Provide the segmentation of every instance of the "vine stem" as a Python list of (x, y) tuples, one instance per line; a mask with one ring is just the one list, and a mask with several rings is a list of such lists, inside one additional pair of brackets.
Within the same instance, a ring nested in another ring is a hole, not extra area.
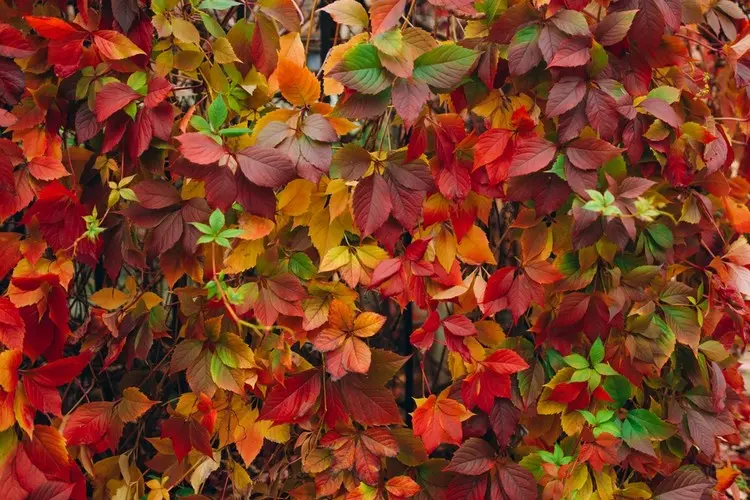
[(307, 57), (309, 53), (309, 46), (312, 35), (314, 24), (315, 11), (316, 11), (319, 0), (314, 0), (313, 3), (310, 16), (307, 36), (305, 44), (305, 56)]

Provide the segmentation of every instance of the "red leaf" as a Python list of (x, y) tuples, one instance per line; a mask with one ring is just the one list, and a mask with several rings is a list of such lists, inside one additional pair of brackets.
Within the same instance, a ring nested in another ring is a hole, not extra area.
[(99, 122), (103, 122), (113, 114), (121, 109), (141, 96), (130, 87), (124, 83), (120, 82), (113, 82), (104, 86), (96, 95), (94, 106), (94, 112)]
[(25, 324), (16, 306), (6, 297), (0, 297), (0, 342), (10, 349), (22, 349), (25, 332)]
[(35, 16), (24, 16), (26, 22), (43, 37), (52, 40), (62, 40), (81, 33), (74, 26), (59, 18)]
[(363, 375), (349, 374), (339, 382), (344, 403), (348, 410), (351, 418), (366, 425), (398, 425), (403, 423), (401, 418), (399, 409), (396, 404), (391, 390), (383, 387), (375, 386)]
[[(498, 461), (495, 471), (496, 475), (505, 497), (509, 500), (525, 500), (539, 497), (536, 480), (529, 470), (515, 463), (510, 462), (506, 460)], [(494, 494), (497, 483), (494, 480), (492, 483)], [(493, 494), (493, 498), (498, 498)]]
[(98, 442), (106, 435), (110, 425), (114, 403), (112, 402), (101, 401), (81, 405), (66, 418), (63, 433), (68, 445), (91, 445)]
[(392, 206), (389, 189), (387, 184), (384, 179), (378, 172), (358, 182), (355, 188), (352, 200), (352, 206), (356, 223), (362, 233), (363, 237), (370, 235), (384, 224), (390, 214)]
[(534, 137), (521, 140), (517, 146), (510, 166), (509, 173), (511, 177), (529, 174), (543, 169), (548, 166), (554, 158), (556, 152), (556, 148), (554, 144), (542, 138)]
[(613, 12), (604, 17), (601, 22), (597, 25), (596, 32), (596, 40), (603, 46), (609, 46), (620, 42), (626, 37), (633, 23), (634, 18), (637, 13), (635, 10), (625, 11)]
[(376, 36), (390, 29), (396, 25), (403, 14), (406, 4), (406, 0), (374, 0), (370, 6), (370, 14), (372, 30), (372, 36)]
[(278, 424), (287, 423), (292, 423), (305, 418), (311, 411), (317, 402), (321, 392), (321, 374), (316, 370), (309, 370), (286, 379), (284, 385), (276, 385), (271, 389), (260, 413), (259, 419), (271, 420)]
[(33, 380), (36, 384), (45, 385), (51, 387), (56, 387), (70, 382), (79, 375), (92, 359), (93, 353), (88, 350), (78, 355), (64, 358), (24, 372), (24, 379), (28, 378)]
[(227, 151), (222, 144), (218, 143), (212, 138), (201, 133), (186, 133), (175, 138), (181, 143), (179, 149), (182, 155), (191, 162), (203, 165), (207, 165), (217, 162), (227, 154)]
[(294, 178), (296, 174), (296, 170), (294, 164), (288, 156), (282, 152), (276, 149), (258, 146), (251, 146), (236, 153), (237, 161), (242, 172), (249, 181), (256, 185), (264, 187), (277, 188), (282, 186)]
[(550, 91), (546, 109), (546, 115), (551, 118), (558, 116), (574, 108), (582, 100), (586, 93), (587, 86), (585, 81), (578, 77), (565, 77), (554, 84)]
[(153, 108), (162, 103), (167, 96), (172, 90), (173, 86), (164, 77), (157, 77), (148, 82), (148, 93), (144, 100), (144, 105), (148, 108)]
[(655, 117), (661, 120), (676, 129), (680, 127), (683, 123), (683, 119), (677, 114), (670, 104), (660, 99), (654, 98), (648, 98), (641, 102), (639, 106)]
[(176, 456), (179, 462), (186, 457), (191, 449), (195, 449), (200, 452), (209, 457), (213, 457), (213, 451), (210, 444), (210, 437), (206, 428), (202, 426), (199, 422), (191, 418), (185, 419), (178, 417), (174, 417), (161, 421), (161, 438), (170, 438)]
[(529, 366), (524, 359), (519, 356), (516, 352), (508, 349), (498, 349), (485, 359), (482, 363), (488, 368), (498, 375), (508, 375), (517, 373), (528, 368)]
[(576, 67), (585, 65), (590, 59), (591, 38), (576, 37), (565, 40), (559, 47), (548, 67)]
[(23, 220), (27, 223), (35, 216), (39, 222), (39, 226), (44, 238), (52, 249), (56, 251), (72, 246), (85, 229), (85, 224), (82, 218), (86, 214), (84, 209), (80, 204), (75, 193), (67, 189), (58, 181), (53, 181), (42, 189), (38, 199), (26, 213)]
[(144, 208), (151, 209), (161, 209), (181, 204), (182, 200), (179, 194), (173, 185), (169, 182), (158, 180), (144, 180), (135, 185), (133, 189), (140, 203)]
[(510, 443), (511, 438), (515, 434), (521, 414), (520, 410), (514, 406), (511, 400), (507, 399), (496, 399), (493, 407), (489, 415), (489, 420), (500, 447), (507, 447)]
[(411, 127), (418, 117), (430, 95), (429, 87), (425, 83), (410, 79), (398, 78), (395, 82), (392, 89), (392, 101), (397, 113), (403, 120), (408, 129)]
[(128, 147), (128, 152), (131, 159), (134, 160), (140, 157), (142, 153), (146, 151), (153, 136), (153, 127), (151, 110), (147, 108), (143, 108), (137, 111), (134, 123), (128, 129), (127, 143)]
[(446, 331), (455, 336), (464, 337), (476, 335), (477, 331), (476, 328), (468, 317), (461, 315), (453, 315), (443, 320), (443, 326)]
[(35, 157), (28, 165), (30, 174), (38, 180), (53, 180), (70, 175), (60, 160), (50, 157)]
[(482, 439), (476, 438), (468, 438), (454, 454), (449, 465), (443, 470), (447, 472), (454, 472), (460, 474), (474, 476), (478, 476), (491, 469), (495, 462), (495, 453), (489, 443)]
[(506, 148), (511, 137), (511, 132), (504, 129), (491, 129), (484, 132), (479, 138), (474, 146), (474, 170), (486, 165), (500, 158), (506, 150)]
[(7, 24), (0, 24), (0, 57), (15, 58), (23, 58), (31, 56), (35, 51), (31, 44), (27, 41), (22, 33), (15, 28)]
[(605, 163), (613, 159), (620, 154), (623, 150), (614, 146), (608, 142), (595, 138), (582, 138), (574, 141), (569, 145), (566, 151), (567, 157), (574, 166), (583, 170), (595, 170)]

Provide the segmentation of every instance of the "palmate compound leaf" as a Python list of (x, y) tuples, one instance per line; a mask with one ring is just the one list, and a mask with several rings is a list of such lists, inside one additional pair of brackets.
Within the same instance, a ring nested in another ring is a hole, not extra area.
[(461, 444), (463, 436), (461, 423), (471, 417), (473, 413), (467, 410), (463, 404), (448, 398), (448, 388), (437, 396), (431, 395), (427, 398), (416, 398), (417, 408), (412, 414), (413, 418), (414, 434), (421, 438), (428, 453), (432, 452), (442, 443)]

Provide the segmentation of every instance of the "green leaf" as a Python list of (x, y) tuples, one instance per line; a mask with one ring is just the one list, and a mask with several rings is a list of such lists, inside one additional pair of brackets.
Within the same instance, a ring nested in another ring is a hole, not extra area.
[(593, 426), (596, 425), (597, 421), (596, 417), (590, 412), (585, 410), (579, 410), (579, 414), (580, 412), (588, 424)]
[(615, 370), (607, 363), (598, 363), (593, 367), (598, 374), (606, 376), (613, 376), (620, 374)]
[(196, 228), (202, 233), (206, 235), (212, 235), (214, 231), (213, 232), (212, 228), (207, 225), (203, 223), (196, 222), (192, 222), (191, 225), (192, 225)]
[(224, 122), (227, 118), (228, 112), (226, 105), (222, 96), (220, 94), (211, 104), (208, 109), (208, 113), (209, 121), (213, 130), (217, 130)]
[(225, 222), (225, 218), (223, 213), (219, 209), (215, 209), (211, 214), (209, 218), (209, 224), (213, 234), (218, 234), (224, 226)]
[[(623, 425), (623, 436), (629, 433), (634, 436), (639, 437), (645, 436), (654, 439), (662, 440), (668, 438), (674, 434), (674, 428), (669, 424), (651, 412), (645, 409), (634, 409), (629, 411)], [(628, 429), (626, 432), (626, 425)]]
[(581, 369), (588, 368), (589, 364), (588, 360), (579, 354), (574, 353), (567, 356), (563, 357), (565, 363), (574, 368), (579, 370)]
[(301, 279), (308, 280), (315, 276), (317, 269), (311, 260), (305, 253), (297, 252), (290, 258), (289, 265), (289, 270)]
[(147, 74), (142, 71), (138, 71), (131, 74), (127, 81), (127, 85), (137, 92), (142, 95), (146, 95), (147, 91), (148, 82), (147, 81)]
[(615, 408), (620, 408), (630, 399), (632, 392), (632, 385), (628, 379), (621, 375), (617, 375), (613, 376), (609, 376), (604, 380), (603, 387), (604, 389), (614, 401), (611, 405)]
[(594, 373), (590, 368), (585, 368), (577, 370), (570, 378), (570, 382), (579, 382), (588, 381)]
[(245, 127), (235, 127), (231, 128), (223, 129), (218, 132), (220, 136), (227, 137), (239, 137), (245, 135), (250, 134), (254, 131), (252, 129)]
[(592, 365), (596, 365), (600, 363), (604, 358), (605, 351), (604, 350), (604, 346), (600, 338), (597, 338), (592, 345), (590, 349), (589, 356)]
[(219, 235), (220, 237), (228, 239), (232, 239), (244, 234), (244, 231), (240, 229), (229, 229), (222, 231)]
[(390, 85), (381, 63), (375, 46), (367, 43), (362, 43), (353, 47), (345, 53), (343, 58), (332, 68), (328, 75), (353, 90), (367, 94), (378, 94)]
[(198, 115), (193, 115), (190, 119), (190, 125), (197, 130), (201, 132), (207, 132), (211, 130), (210, 124), (202, 117)]
[(414, 62), (413, 78), (439, 89), (450, 89), (458, 85), (472, 67), (478, 56), (477, 52), (452, 43), (447, 43), (439, 46), (419, 56)]
[(670, 249), (673, 245), (673, 235), (669, 228), (663, 224), (657, 223), (659, 224), (653, 224), (647, 227), (646, 230), (652, 241), (663, 249)]
[(199, 8), (202, 9), (225, 10), (237, 5), (240, 5), (240, 3), (234, 0), (205, 0), (201, 2)]
[(394, 56), (398, 56), (402, 54), (403, 44), (403, 37), (401, 31), (398, 29), (391, 29), (393, 30), (386, 31), (378, 35), (373, 39), (373, 43), (378, 50), (387, 55)]
[(661, 86), (651, 90), (646, 97), (653, 98), (663, 100), (669, 104), (673, 104), (677, 102), (680, 98), (681, 90), (674, 87), (668, 86)]

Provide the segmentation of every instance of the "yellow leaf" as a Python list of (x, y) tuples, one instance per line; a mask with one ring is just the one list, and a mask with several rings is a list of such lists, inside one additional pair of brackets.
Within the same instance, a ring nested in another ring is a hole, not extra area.
[(388, 255), (386, 251), (380, 247), (375, 245), (362, 245), (355, 250), (358, 258), (363, 265), (368, 268), (373, 269), (382, 261), (387, 259)]
[(128, 295), (117, 289), (113, 288), (103, 288), (90, 296), (89, 301), (96, 306), (104, 309), (113, 310), (118, 308), (125, 304), (129, 299)]
[(495, 321), (483, 320), (477, 322), (474, 324), (477, 330), (477, 339), (483, 344), (490, 347), (497, 347), (502, 343), (505, 338), (505, 334), (501, 326)]
[(236, 55), (232, 46), (228, 39), (224, 37), (219, 37), (213, 43), (214, 62), (221, 64), (227, 64), (235, 62), (242, 62)]
[(163, 301), (162, 297), (152, 292), (145, 292), (140, 299), (144, 304), (147, 310), (150, 310), (157, 305), (161, 304)]
[(324, 272), (333, 271), (347, 264), (351, 260), (351, 255), (349, 252), (349, 247), (343, 246), (337, 246), (332, 248), (326, 253), (321, 262), (319, 268), (319, 272)]
[(485, 263), (495, 265), (496, 261), (494, 256), (490, 248), (486, 234), (477, 226), (472, 226), (470, 230), (464, 236), (458, 246), (458, 253), (464, 262), (473, 265), (480, 265)]
[(371, 312), (363, 312), (354, 319), (354, 328), (352, 333), (358, 337), (365, 338), (375, 335), (382, 327), (385, 323), (386, 319), (384, 316)]
[(241, 241), (231, 252), (224, 261), (225, 265), (224, 271), (230, 274), (234, 274), (246, 271), (256, 265), (258, 256), (263, 252), (264, 246), (263, 239), (257, 240)]
[(295, 106), (308, 106), (318, 101), (320, 94), (320, 83), (315, 75), (310, 70), (303, 66), (298, 65), (290, 60), (283, 59), (279, 61), (276, 73), (279, 87), (283, 97), (290, 103)]
[(446, 271), (450, 271), (455, 260), (457, 247), (455, 235), (445, 228), (441, 228), (440, 232), (434, 241), (435, 253), (439, 263)]
[(197, 46), (200, 45), (200, 34), (196, 27), (191, 23), (183, 19), (175, 18), (172, 22), (172, 30), (174, 37), (183, 42), (194, 44)]
[(311, 181), (304, 179), (295, 179), (287, 184), (285, 188), (278, 194), (278, 210), (285, 215), (296, 216), (304, 214), (309, 209), (312, 193), (316, 186)]
[(320, 255), (325, 255), (330, 248), (339, 245), (344, 235), (345, 228), (342, 223), (341, 218), (337, 218), (332, 221), (329, 220), (329, 212), (322, 210), (315, 213), (310, 220), (309, 229), (310, 237), (315, 247)]

